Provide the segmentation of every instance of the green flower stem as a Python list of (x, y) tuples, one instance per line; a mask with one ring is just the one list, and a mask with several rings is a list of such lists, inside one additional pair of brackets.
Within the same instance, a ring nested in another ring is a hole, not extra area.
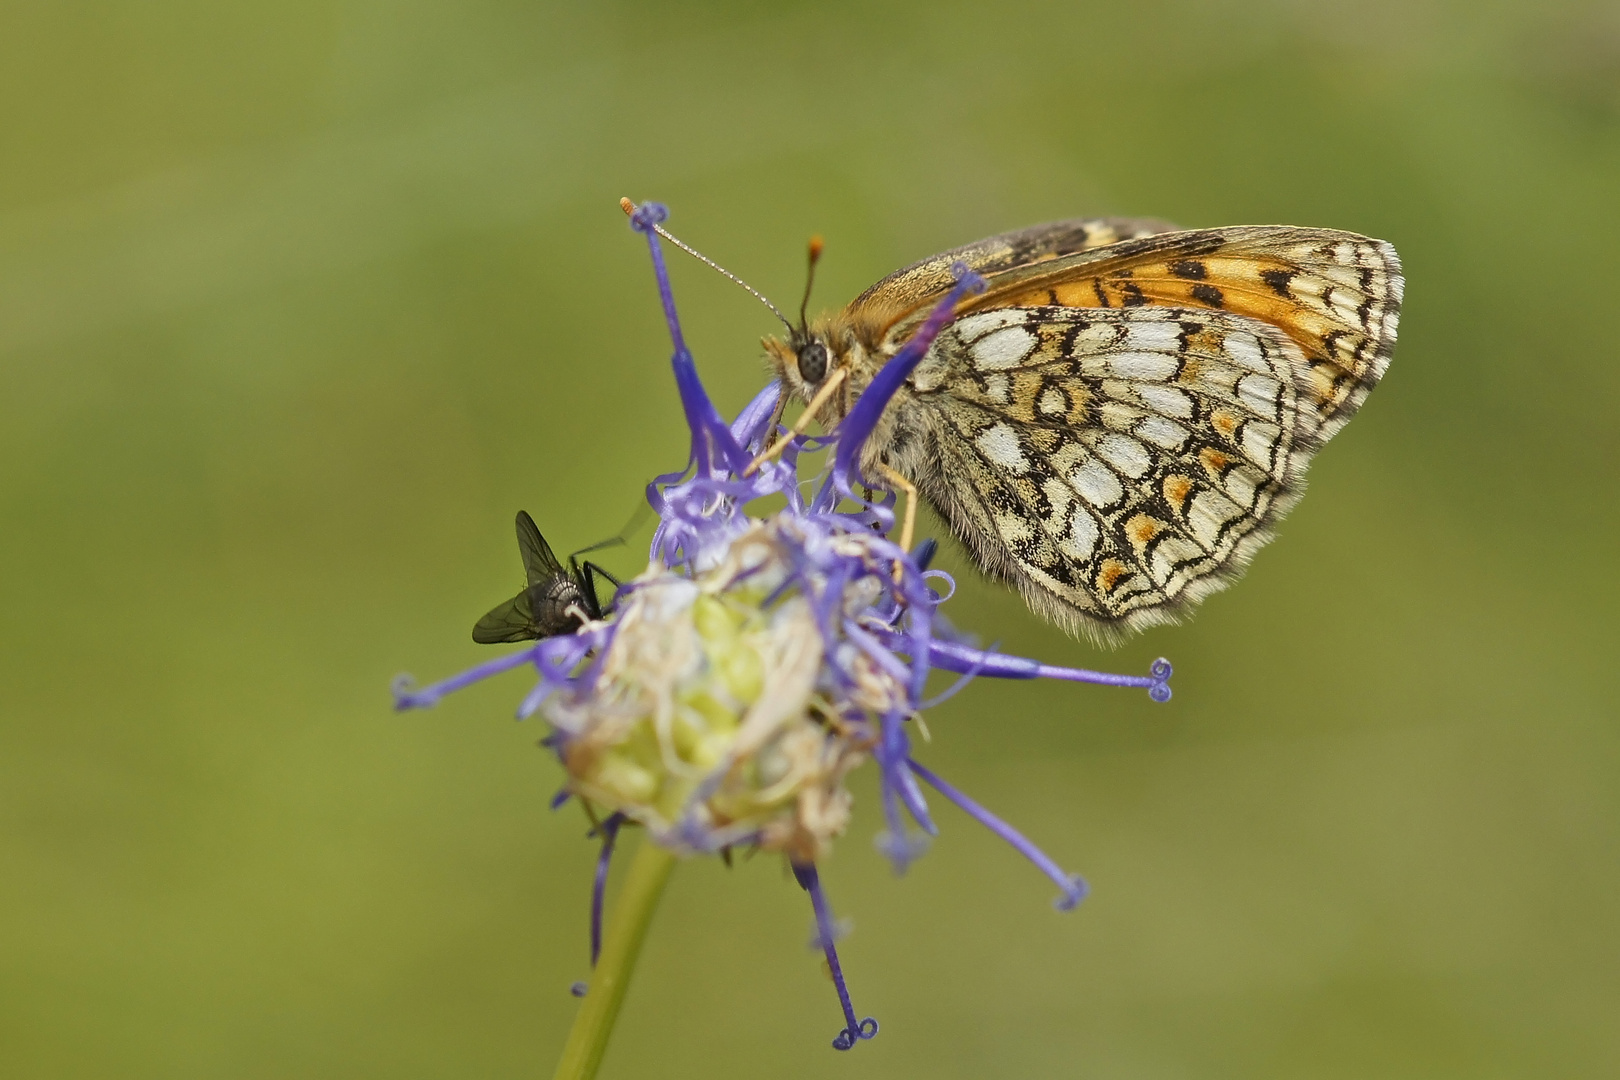
[(595, 1076), (620, 1009), (650, 922), (677, 858), (668, 851), (645, 837), (639, 846), (607, 926), (601, 954), (553, 1080), (590, 1080)]

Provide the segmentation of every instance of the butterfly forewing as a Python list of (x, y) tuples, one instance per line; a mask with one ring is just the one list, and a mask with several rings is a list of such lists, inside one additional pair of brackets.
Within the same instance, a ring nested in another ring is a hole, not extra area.
[[(988, 291), (963, 307), (964, 313), (1007, 307), (1047, 306), (1121, 308), (1160, 306), (1216, 309), (1252, 318), (1282, 330), (1302, 348), (1309, 375), (1308, 398), (1321, 420), (1324, 440), (1343, 426), (1386, 370), (1393, 350), (1403, 286), (1399, 262), (1390, 244), (1335, 230), (1261, 226), (1159, 233), (1040, 262), (1029, 262), (989, 276)], [(891, 335), (903, 339), (915, 328), (918, 312), (896, 323)]]
[(995, 236), (930, 257), (890, 274), (869, 288), (848, 306), (847, 313), (866, 323), (890, 315), (891, 323), (932, 304), (954, 284), (953, 265), (959, 261), (985, 277), (1134, 239), (1175, 230), (1175, 226), (1161, 220), (1142, 218), (1098, 218), (1059, 221)]

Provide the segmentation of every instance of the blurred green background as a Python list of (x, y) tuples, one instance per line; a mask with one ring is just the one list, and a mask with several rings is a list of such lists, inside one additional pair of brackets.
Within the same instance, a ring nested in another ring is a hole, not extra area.
[[(549, 1074), (576, 1006), (566, 987), (584, 975), (591, 844), (578, 811), (547, 812), (560, 771), (510, 713), (528, 682), (511, 675), (419, 714), (391, 714), (387, 682), (402, 668), (433, 679), (493, 654), (469, 642), (471, 622), (518, 585), (512, 513), (529, 508), (561, 551), (602, 539), (629, 517), (645, 479), (682, 462), (684, 436), (646, 254), (615, 204), (620, 194), (670, 203), (673, 229), (786, 305), (796, 300), (808, 234), (828, 239), (817, 299), (832, 307), (899, 264), (993, 232), (1066, 215), (1130, 212), (1201, 225), (1284, 222), (1354, 229), (1394, 241), (1409, 271), (1401, 342), (1388, 379), (1313, 468), (1313, 490), (1236, 590), (1108, 655), (1062, 636), (944, 554), (965, 585), (948, 613), (1014, 653), (1133, 672), (1161, 653), (1177, 664), (1172, 704), (1102, 688), (981, 682), (935, 713), (925, 759), (1093, 882), (1086, 905), (1059, 916), (1049, 883), (959, 812), (941, 809), (942, 838), (907, 878), (895, 879), (869, 842), (881, 825), (870, 774), (857, 780), (857, 822), (825, 868), (857, 1006), (883, 1033), (846, 1056), (827, 1047), (841, 1020), (809, 938), (810, 909), (777, 860), (681, 866), (657, 920), (603, 1077), (1610, 1077), (1620, 1072), (1620, 747), (1616, 727), (1616, 469), (1620, 464), (1620, 12), (1611, 1), (960, 4), (544, 5), (481, 0), (307, 0), (255, 5), (165, 2), (0, 5), (0, 1072), (9, 1077), (524, 1077)], [(674, 278), (701, 370), (727, 412), (761, 386), (766, 311), (715, 275), (677, 256)]]

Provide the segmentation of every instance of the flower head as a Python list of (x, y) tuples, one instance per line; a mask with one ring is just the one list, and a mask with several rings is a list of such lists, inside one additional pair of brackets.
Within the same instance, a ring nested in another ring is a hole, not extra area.
[[(857, 1021), (833, 942), (833, 921), (815, 866), (850, 821), (851, 798), (843, 779), (870, 757), (879, 768), (886, 825), (878, 845), (901, 872), (936, 832), (922, 788), (926, 785), (1003, 837), (1059, 886), (1058, 907), (1072, 908), (1086, 888), (1010, 826), (911, 758), (910, 729), (924, 708), (927, 677), (935, 667), (962, 675), (954, 691), (974, 676), (1063, 679), (1145, 689), (1156, 702), (1169, 699), (1170, 664), (1160, 659), (1144, 677), (1052, 666), (971, 647), (948, 632), (935, 610), (955, 589), (948, 575), (926, 567), (931, 544), (909, 553), (889, 539), (894, 496), (861, 497), (860, 450), (894, 392), (923, 357), (961, 299), (983, 282), (960, 266), (955, 287), (898, 355), (878, 374), (831, 437), (793, 436), (773, 459), (761, 454), (779, 435), (778, 387), (768, 386), (728, 425), (706, 394), (681, 332), (657, 234), (665, 209), (649, 203), (633, 211), (631, 225), (647, 239), (674, 347), (672, 368), (692, 437), (688, 467), (649, 484), (648, 499), (660, 516), (646, 571), (622, 587), (604, 617), (429, 687), (395, 686), (398, 709), (427, 707), (452, 690), (505, 670), (531, 665), (539, 678), (518, 709), (520, 719), (540, 712), (552, 729), (542, 742), (556, 753), (568, 777), (556, 804), (573, 796), (608, 813), (597, 829), (604, 841), (592, 903), (592, 960), (597, 956), (607, 860), (622, 824), (644, 825), (656, 842), (682, 853), (727, 853), (736, 845), (783, 853), (811, 900), (846, 1022), (833, 1044), (843, 1050), (877, 1033), (875, 1020)], [(829, 450), (832, 463), (808, 499), (799, 482), (801, 456)], [(775, 494), (786, 507), (766, 517), (749, 516), (750, 503)]]

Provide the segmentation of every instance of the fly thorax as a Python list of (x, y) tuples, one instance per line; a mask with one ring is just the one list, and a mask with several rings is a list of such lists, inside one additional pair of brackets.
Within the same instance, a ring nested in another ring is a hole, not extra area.
[(586, 611), (584, 596), (577, 584), (568, 577), (558, 576), (547, 583), (535, 587), (531, 595), (535, 623), (548, 635), (570, 632), (582, 623), (578, 612)]

